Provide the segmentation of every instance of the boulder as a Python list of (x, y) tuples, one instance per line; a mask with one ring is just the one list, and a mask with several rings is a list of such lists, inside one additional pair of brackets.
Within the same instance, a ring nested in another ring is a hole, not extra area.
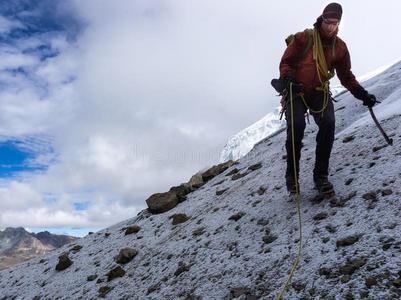
[(149, 209), (152, 213), (162, 213), (167, 211), (173, 208), (177, 205), (179, 201), (178, 202), (177, 194), (174, 192), (169, 191), (169, 192), (160, 193), (156, 193), (150, 196), (146, 201), (147, 204)]
[(170, 217), (171, 219), (172, 217), (172, 225), (175, 225), (186, 222), (186, 221), (190, 219), (189, 218), (186, 214), (180, 213), (179, 214), (175, 214)]
[(120, 250), (119, 254), (116, 256), (115, 261), (120, 264), (125, 264), (131, 261), (138, 253), (135, 249), (127, 247)]
[(206, 182), (218, 175), (226, 170), (234, 164), (234, 162), (233, 160), (229, 160), (229, 161), (213, 166), (201, 174), (203, 181)]
[(68, 256), (68, 253), (64, 253), (60, 256), (59, 257), (59, 261), (55, 268), (57, 271), (61, 271), (66, 269), (70, 266), (71, 266), (73, 262), (72, 261)]
[(193, 191), (189, 183), (183, 183), (182, 185), (176, 186), (170, 188), (169, 192), (172, 192), (176, 194), (179, 202), (182, 202), (186, 200), (186, 195), (191, 192)]
[(128, 227), (125, 229), (125, 235), (133, 234), (134, 233), (138, 233), (140, 231), (141, 227), (137, 225), (133, 225)]
[(204, 182), (200, 173), (195, 173), (190, 179), (188, 183), (192, 190), (193, 188), (193, 190), (197, 189), (202, 186), (205, 182)]
[(126, 272), (125, 271), (121, 266), (117, 266), (108, 272), (107, 276), (107, 280), (110, 281), (118, 277), (122, 277), (124, 276)]

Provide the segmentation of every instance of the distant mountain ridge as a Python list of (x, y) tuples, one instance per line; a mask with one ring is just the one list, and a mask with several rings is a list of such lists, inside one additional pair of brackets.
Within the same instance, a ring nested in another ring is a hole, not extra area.
[(12, 228), (14, 227), (8, 227), (1, 231), (0, 232), (0, 269), (3, 269), (12, 266), (28, 259), (42, 255), (71, 242), (78, 239), (74, 237), (65, 235), (54, 235), (47, 231), (36, 233), (31, 233), (27, 231), (22, 227)]

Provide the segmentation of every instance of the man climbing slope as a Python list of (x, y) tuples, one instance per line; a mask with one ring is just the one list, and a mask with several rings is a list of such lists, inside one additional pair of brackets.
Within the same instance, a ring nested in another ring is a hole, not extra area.
[[(309, 110), (319, 128), (316, 139), (316, 156), (313, 177), (316, 188), (327, 197), (334, 195), (334, 188), (328, 179), (329, 161), (334, 140), (335, 126), (334, 108), (329, 89), (329, 81), (334, 75), (334, 68), (342, 85), (348, 89), (356, 98), (362, 100), (364, 105), (370, 107), (374, 106), (376, 102), (375, 96), (369, 93), (359, 84), (351, 70), (350, 56), (345, 42), (337, 36), (339, 24), (342, 16), (342, 6), (337, 3), (331, 3), (324, 8), (322, 15), (318, 17), (313, 29), (307, 29), (294, 35), (288, 45), (282, 57), (280, 64), (280, 79), (286, 89), (287, 97), (285, 98), (286, 110), (287, 137), (286, 144), (287, 158), (286, 183), (289, 193), (296, 193), (299, 188), (298, 178), (299, 172), (299, 162), (305, 127), (305, 113)], [(292, 102), (289, 95), (293, 96)]]

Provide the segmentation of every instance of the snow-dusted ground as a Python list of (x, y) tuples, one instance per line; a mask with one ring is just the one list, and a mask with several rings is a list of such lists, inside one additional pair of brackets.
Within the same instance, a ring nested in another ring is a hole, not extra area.
[[(107, 286), (112, 289), (105, 297), (114, 299), (273, 299), (279, 291), (296, 256), (298, 235), (298, 221), (295, 201), (289, 201), (284, 185), (285, 152), (284, 148), (285, 134), (280, 133), (260, 142), (236, 164), (187, 196), (187, 200), (168, 212), (156, 215), (143, 211), (139, 215), (81, 239), (74, 243), (82, 246), (81, 251), (69, 253), (74, 263), (64, 271), (55, 271), (59, 255), (74, 245), (67, 245), (48, 254), (0, 272), (0, 299), (32, 299), (36, 296), (42, 299), (97, 299), (101, 288)], [(316, 127), (311, 118), (311, 125), (307, 125), (302, 152), (300, 180), (302, 196), (303, 247), (300, 265), (286, 294), (284, 299), (401, 299), (401, 234), (400, 230), (401, 196), (401, 121), (401, 62), (364, 83), (365, 87), (383, 102), (374, 108), (378, 118), (390, 137), (394, 138), (394, 146), (385, 147), (385, 141), (362, 105), (347, 92), (339, 95), (335, 104), (337, 128), (331, 163), (331, 179), (337, 190), (340, 202), (332, 203), (316, 198), (316, 191), (312, 189), (312, 173), (314, 158)], [(124, 276), (108, 282), (106, 274), (115, 266), (114, 257), (124, 247), (133, 247), (139, 254), (130, 262), (122, 266), (126, 272)], [(173, 226), (169, 217), (176, 213), (185, 213), (191, 218), (184, 223)], [(138, 224), (142, 229), (136, 234), (124, 235), (123, 228), (132, 224)], [(235, 180), (225, 175), (236, 168), (246, 176)], [(262, 167), (250, 172), (248, 167), (261, 162)], [(340, 246), (343, 238), (348, 238), (349, 246)], [(98, 275), (94, 281), (86, 280), (89, 275)], [(220, 196), (215, 193), (226, 189)], [(199, 235), (192, 235), (197, 228)]]

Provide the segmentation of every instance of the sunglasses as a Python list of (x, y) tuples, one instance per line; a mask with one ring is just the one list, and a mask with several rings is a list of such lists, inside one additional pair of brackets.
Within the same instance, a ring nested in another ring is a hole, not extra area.
[(335, 19), (331, 20), (323, 18), (323, 22), (328, 25), (339, 25), (340, 21)]

